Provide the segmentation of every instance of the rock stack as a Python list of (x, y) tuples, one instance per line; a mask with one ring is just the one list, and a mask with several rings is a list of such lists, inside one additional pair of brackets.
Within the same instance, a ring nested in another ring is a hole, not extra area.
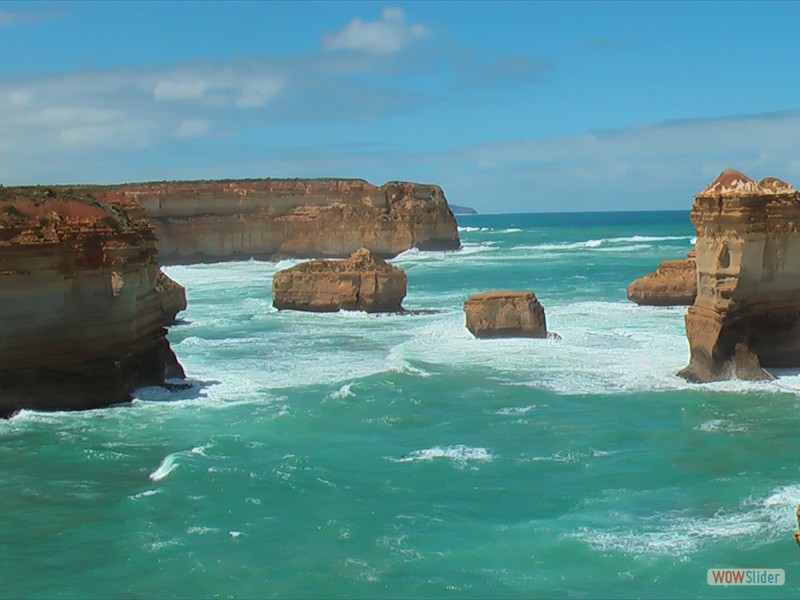
[(406, 294), (407, 281), (406, 274), (400, 269), (373, 255), (369, 250), (362, 248), (355, 252), (346, 260), (314, 260), (277, 272), (273, 279), (272, 293), (273, 305), (280, 310), (286, 309), (319, 312), (333, 312), (341, 310), (363, 311), (373, 313), (403, 311), (401, 304)]
[(698, 275), (698, 294), (685, 319), (691, 354), (690, 363), (678, 374), (690, 381), (703, 382), (735, 378), (754, 380), (771, 378), (768, 367), (800, 367), (800, 194), (787, 183), (771, 178), (757, 182), (736, 171), (727, 170), (695, 198), (691, 218), (697, 230), (696, 256)]
[(546, 319), (543, 307), (532, 292), (501, 291), (491, 291), (469, 297), (463, 306), (466, 314), (466, 327), (475, 337), (484, 338), (523, 337), (542, 338), (547, 337)]

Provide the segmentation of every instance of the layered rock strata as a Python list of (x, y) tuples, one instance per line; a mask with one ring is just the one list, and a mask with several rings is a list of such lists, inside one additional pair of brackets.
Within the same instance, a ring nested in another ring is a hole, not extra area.
[(631, 283), (627, 289), (627, 295), (628, 299), (640, 305), (665, 306), (688, 306), (694, 303), (697, 293), (697, 267), (694, 249), (682, 260), (672, 260), (662, 261), (657, 270)]
[(472, 296), (463, 304), (466, 315), (466, 327), (475, 337), (484, 338), (525, 337), (542, 338), (547, 337), (546, 319), (544, 309), (532, 292), (492, 291)]
[(155, 236), (140, 207), (133, 203), (102, 203), (84, 190), (0, 187), (0, 321), (4, 335), (0, 336), (0, 415), (6, 416), (21, 408), (50, 409), (71, 409), (103, 406), (128, 400), (134, 387), (161, 383), (166, 376), (182, 376), (182, 370), (168, 344), (162, 324), (162, 309), (155, 287), (157, 273)]
[(184, 287), (173, 280), (169, 277), (160, 269), (158, 269), (155, 284), (155, 290), (158, 295), (161, 307), (163, 325), (168, 326), (174, 324), (176, 320), (177, 313), (187, 309), (186, 291)]
[(757, 182), (736, 171), (726, 170), (696, 198), (690, 217), (697, 230), (696, 252), (698, 276), (698, 294), (685, 319), (691, 354), (689, 365), (678, 374), (691, 381), (704, 382), (734, 378), (754, 380), (771, 378), (768, 367), (800, 367), (800, 197), (794, 187), (772, 177)]
[(401, 303), (406, 294), (407, 278), (403, 271), (374, 256), (369, 250), (362, 248), (355, 252), (346, 260), (314, 260), (277, 272), (273, 279), (272, 293), (273, 305), (280, 310), (286, 309), (319, 312), (333, 312), (341, 310), (355, 310), (373, 313), (402, 311)]
[(379, 187), (362, 180), (338, 179), (299, 180), (264, 179), (260, 180), (210, 181), (135, 184), (95, 189), (106, 198), (124, 197), (141, 203), (157, 234), (160, 263), (167, 264), (258, 258), (302, 257), (345, 257), (364, 246), (377, 255), (391, 257), (414, 247), (424, 250), (458, 249), (460, 243), (455, 220), (440, 186), (391, 181)]

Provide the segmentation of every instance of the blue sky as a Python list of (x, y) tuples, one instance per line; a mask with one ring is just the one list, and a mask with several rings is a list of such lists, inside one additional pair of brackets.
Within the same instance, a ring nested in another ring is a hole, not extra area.
[(772, 174), (800, 187), (800, 3), (578, 2), (198, 2), (0, 3), (0, 181), (4, 184), (115, 182), (170, 179), (262, 177), (359, 177), (378, 184), (395, 179), (441, 184), (452, 203), (472, 206), (482, 212), (688, 209), (695, 195), (724, 168), (738, 168), (756, 179)]

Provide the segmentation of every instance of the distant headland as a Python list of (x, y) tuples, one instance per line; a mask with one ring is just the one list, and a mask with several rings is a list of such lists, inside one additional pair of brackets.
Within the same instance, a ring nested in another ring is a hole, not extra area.
[(472, 208), (450, 204), (449, 205), (454, 215), (475, 215), (479, 212)]

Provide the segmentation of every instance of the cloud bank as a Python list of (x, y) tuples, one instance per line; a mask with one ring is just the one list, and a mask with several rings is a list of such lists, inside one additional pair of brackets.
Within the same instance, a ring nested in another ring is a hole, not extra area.
[(380, 19), (376, 21), (366, 21), (356, 18), (349, 22), (341, 31), (333, 33), (327, 33), (323, 36), (322, 45), (325, 50), (332, 51), (348, 50), (365, 52), (374, 55), (383, 55), (395, 53), (403, 49), (415, 40), (428, 36), (431, 31), (421, 24), (406, 24), (404, 11), (399, 8), (385, 7)]

